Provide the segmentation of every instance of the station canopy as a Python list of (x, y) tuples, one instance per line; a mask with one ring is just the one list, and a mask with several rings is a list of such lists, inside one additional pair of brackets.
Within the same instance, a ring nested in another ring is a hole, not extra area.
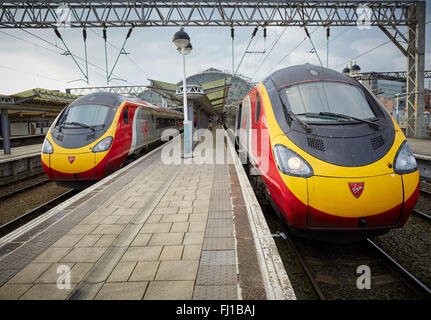
[[(210, 109), (214, 112), (209, 113), (219, 113), (223, 112), (224, 105), (226, 104), (226, 100), (231, 81), (231, 77), (225, 77), (223, 78), (203, 83), (193, 84), (194, 85), (199, 85), (202, 89), (205, 102), (211, 108), (206, 108), (207, 110)], [(177, 88), (183, 85), (181, 83), (177, 84), (164, 82), (156, 80), (149, 79), (150, 83), (149, 88), (154, 91), (163, 96), (179, 104), (182, 103), (182, 95), (177, 93)], [(189, 84), (187, 81), (187, 85), (189, 88)], [(188, 93), (188, 95), (196, 93)], [(200, 101), (204, 101), (201, 98)]]
[(66, 93), (54, 90), (49, 90), (38, 88), (29, 90), (10, 95), (0, 95), (0, 107), (3, 109), (7, 109), (9, 114), (30, 115), (55, 116), (65, 107), (80, 96)]

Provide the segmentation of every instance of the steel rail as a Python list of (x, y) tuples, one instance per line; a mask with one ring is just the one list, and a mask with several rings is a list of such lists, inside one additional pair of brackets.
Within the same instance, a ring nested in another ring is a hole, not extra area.
[(415, 209), (414, 208), (412, 212), (419, 217), (425, 220), (431, 221), (431, 216)]
[(423, 189), (419, 189), (420, 191), (420, 193), (430, 196), (431, 196), (431, 192)]
[(431, 299), (431, 289), (429, 288), (419, 280), (394, 259), (387, 253), (375, 243), (372, 240), (368, 239), (366, 241), (371, 248), (372, 248), (395, 268), (399, 272), (405, 277), (409, 279), (427, 298)]
[(317, 295), (320, 300), (325, 300), (325, 298), (320, 288), (312, 274), (303, 257), (298, 248), (294, 242), (293, 238), (289, 232), (287, 232), (289, 236), (288, 241), (291, 246), (303, 269), (309, 281)]

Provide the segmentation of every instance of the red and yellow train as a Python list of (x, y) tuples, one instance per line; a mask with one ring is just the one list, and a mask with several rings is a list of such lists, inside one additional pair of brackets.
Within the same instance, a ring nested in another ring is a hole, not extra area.
[(417, 201), (419, 190), (419, 176), (415, 159), (404, 135), (394, 120), (372, 93), (353, 78), (326, 68), (306, 64), (282, 69), (270, 75), (243, 98), (240, 103), (227, 113), (225, 125), (235, 140), (240, 151), (245, 151), (253, 167), (257, 170), (262, 189), (268, 194), (273, 206), (294, 233), (307, 236), (338, 237), (342, 234), (363, 237), (372, 234), (382, 234), (392, 228), (401, 227), (405, 224)]
[(173, 128), (179, 130), (183, 117), (181, 113), (156, 107), (144, 101), (136, 102), (119, 95), (108, 93), (94, 93), (79, 98), (66, 107), (55, 120), (46, 136), (42, 149), (42, 165), (49, 178), (63, 185), (79, 188), (101, 179), (120, 168), (127, 158), (140, 152), (150, 144), (159, 141), (163, 130)]

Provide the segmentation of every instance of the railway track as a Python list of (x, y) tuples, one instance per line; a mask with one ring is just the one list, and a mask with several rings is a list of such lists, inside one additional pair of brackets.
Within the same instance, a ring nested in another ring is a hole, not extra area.
[[(423, 219), (429, 221), (431, 221), (431, 215), (423, 212), (421, 210), (415, 209), (413, 210), (413, 214), (414, 214)], [(420, 190), (420, 194), (425, 196), (426, 197), (430, 197), (430, 202), (431, 200), (431, 192), (428, 191), (423, 189), (418, 189)]]
[(6, 223), (0, 226), (0, 237), (2, 237), (9, 233), (13, 231), (24, 224), (36, 218), (59, 204), (68, 199), (74, 195), (79, 192), (76, 190), (70, 190), (66, 192), (55, 198), (50, 200), (39, 206)]
[(423, 189), (419, 189), (421, 191), (419, 192), (425, 195), (430, 196), (431, 196), (431, 192)]
[(9, 192), (2, 195), (0, 195), (0, 201), (7, 199), (13, 196), (23, 192), (27, 191), (45, 184), (51, 181), (49, 179), (45, 179), (41, 181), (39, 181), (37, 182), (15, 190)]
[[(333, 247), (298, 239), (288, 233), (286, 239), (293, 250), (316, 297), (321, 300), (332, 299), (395, 299), (399, 298), (398, 294), (404, 294), (403, 299), (431, 299), (431, 290), (375, 243), (369, 239), (357, 244), (334, 249)], [(355, 272), (358, 265), (370, 265), (371, 275), (371, 290), (359, 290), (356, 286), (356, 281), (359, 276)], [(350, 269), (350, 274), (346, 273), (344, 269)], [(367, 291), (375, 291), (368, 295)]]
[(431, 222), (431, 216), (425, 213), (424, 213), (421, 211), (415, 209), (411, 212), (419, 217), (423, 219)]
[(366, 243), (372, 248), (381, 256), (393, 267), (401, 274), (413, 284), (416, 289), (424, 295), (427, 299), (431, 299), (431, 289), (429, 288), (419, 280), (388, 254), (384, 250), (371, 240), (367, 238)]

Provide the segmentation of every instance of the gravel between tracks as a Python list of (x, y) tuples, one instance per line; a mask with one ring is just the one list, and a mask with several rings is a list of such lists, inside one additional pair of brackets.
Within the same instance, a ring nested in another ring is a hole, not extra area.
[(42, 174), (31, 178), (20, 181), (18, 181), (6, 186), (0, 187), (0, 195), (4, 195), (10, 193), (8, 192), (13, 192), (22, 188), (26, 187), (35, 183), (43, 181), (47, 179), (46, 174)]
[(391, 230), (388, 234), (378, 237), (371, 239), (411, 273), (426, 285), (431, 288), (431, 223), (420, 218), (412, 214), (403, 228)]
[(14, 219), (28, 211), (37, 207), (67, 191), (71, 189), (58, 186), (55, 182), (50, 182), (41, 186), (11, 197), (0, 202), (0, 225), (4, 224)]
[[(420, 192), (419, 197), (415, 208), (420, 211), (429, 215), (431, 215), (431, 196), (421, 193)], [(422, 189), (431, 192), (431, 183), (427, 183), (422, 181), (420, 187)]]

